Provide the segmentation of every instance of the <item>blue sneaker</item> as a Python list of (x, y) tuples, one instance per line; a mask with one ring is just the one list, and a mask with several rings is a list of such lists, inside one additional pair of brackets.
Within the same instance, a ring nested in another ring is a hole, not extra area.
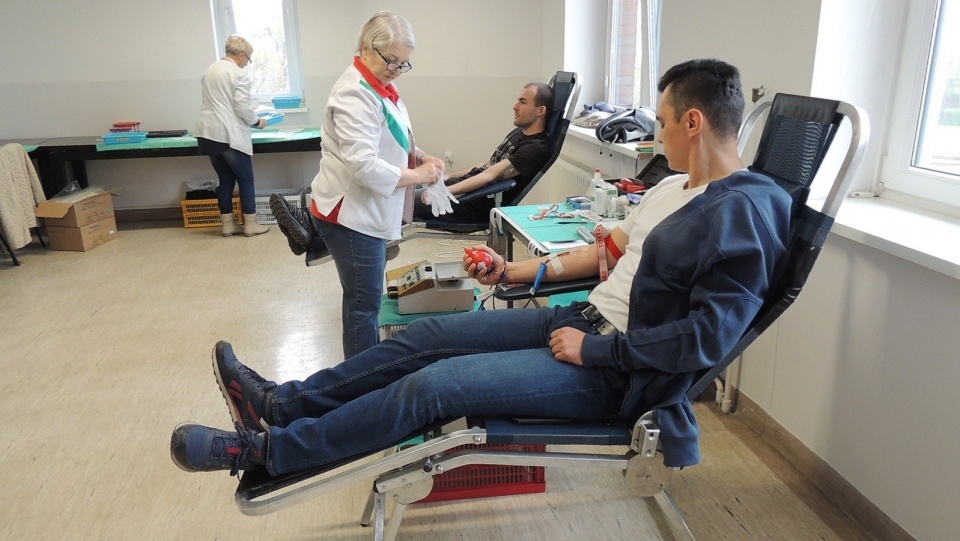
[(259, 432), (269, 429), (272, 424), (272, 414), (269, 408), (277, 383), (266, 380), (254, 371), (241, 363), (233, 352), (231, 344), (225, 341), (219, 341), (215, 346), (212, 353), (213, 367), (217, 381), (227, 405), (233, 422), (245, 428)]
[(237, 475), (239, 471), (243, 471), (265, 467), (266, 434), (247, 430), (237, 424), (237, 432), (226, 431), (193, 424), (183, 424), (176, 427), (172, 434), (170, 447), (172, 460), (181, 469), (188, 472), (202, 472), (222, 470), (230, 470), (230, 475)]

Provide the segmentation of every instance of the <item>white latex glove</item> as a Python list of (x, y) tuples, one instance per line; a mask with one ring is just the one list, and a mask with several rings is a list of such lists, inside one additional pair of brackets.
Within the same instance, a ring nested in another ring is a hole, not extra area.
[(458, 203), (458, 201), (448, 188), (444, 182), (440, 181), (429, 186), (424, 192), (424, 197), (427, 204), (431, 205), (432, 214), (436, 217), (440, 215), (448, 214), (452, 212), (452, 203)]

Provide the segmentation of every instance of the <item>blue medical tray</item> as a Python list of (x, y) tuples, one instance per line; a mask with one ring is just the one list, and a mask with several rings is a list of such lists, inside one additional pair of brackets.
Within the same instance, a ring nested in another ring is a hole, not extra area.
[(286, 109), (299, 108), (301, 100), (299, 96), (277, 96), (272, 99), (273, 106), (277, 109)]
[(148, 132), (122, 132), (118, 133), (109, 133), (102, 136), (105, 144), (136, 143), (141, 143), (146, 140)]
[(272, 125), (283, 121), (284, 113), (264, 112), (266, 113), (260, 113), (258, 116), (267, 120), (267, 126)]

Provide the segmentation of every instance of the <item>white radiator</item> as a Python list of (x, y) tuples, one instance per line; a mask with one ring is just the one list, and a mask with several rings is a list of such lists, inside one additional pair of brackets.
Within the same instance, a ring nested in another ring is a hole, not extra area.
[(523, 204), (545, 204), (565, 201), (567, 196), (576, 195), (581, 195), (585, 193), (593, 176), (593, 170), (587, 166), (561, 155), (545, 174), (531, 190), (523, 200)]

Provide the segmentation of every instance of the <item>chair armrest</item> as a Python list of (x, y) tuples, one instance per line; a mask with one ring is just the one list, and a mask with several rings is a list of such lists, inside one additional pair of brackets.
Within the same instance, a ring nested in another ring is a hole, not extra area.
[[(581, 279), (566, 281), (542, 283), (540, 287), (536, 292), (536, 296), (544, 296), (561, 294), (587, 290), (591, 290), (597, 286), (600, 282), (599, 277), (590, 277)], [(530, 292), (531, 284), (524, 284), (511, 287), (508, 283), (497, 287), (494, 295), (497, 299), (507, 301), (515, 301), (527, 299), (531, 297)]]
[(464, 202), (485, 197), (506, 191), (515, 187), (517, 183), (516, 179), (507, 179), (489, 184), (480, 188), (457, 197), (458, 201)]

